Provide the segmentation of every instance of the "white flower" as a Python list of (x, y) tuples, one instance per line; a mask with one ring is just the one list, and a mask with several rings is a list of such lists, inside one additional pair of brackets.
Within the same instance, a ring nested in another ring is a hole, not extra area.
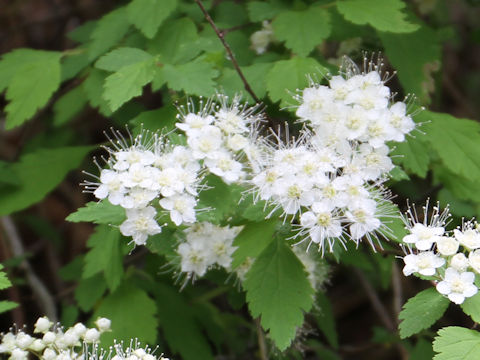
[(116, 161), (113, 167), (115, 170), (122, 171), (128, 170), (131, 165), (135, 164), (139, 164), (143, 166), (147, 166), (153, 164), (155, 160), (155, 155), (150, 151), (141, 150), (141, 146), (137, 146), (141, 140), (143, 135), (139, 135), (135, 140), (136, 145), (135, 143), (131, 148), (115, 152), (114, 154)]
[(462, 304), (467, 297), (471, 297), (477, 293), (478, 289), (473, 283), (475, 277), (474, 273), (470, 272), (459, 272), (453, 268), (447, 268), (445, 272), (444, 280), (438, 283), (436, 287), (438, 292), (444, 295), (448, 295), (449, 300), (457, 304)]
[(159, 201), (160, 205), (166, 210), (169, 210), (171, 219), (177, 226), (183, 223), (191, 223), (195, 222), (196, 218), (195, 212), (196, 200), (194, 197), (186, 194), (181, 195), (175, 195), (170, 197), (164, 198)]
[(226, 184), (230, 184), (238, 180), (242, 177), (243, 173), (242, 168), (242, 164), (231, 157), (230, 153), (224, 151), (220, 151), (210, 158), (205, 159), (205, 165), (209, 168), (210, 172), (222, 178)]
[(310, 239), (315, 243), (319, 244), (319, 252), (321, 248), (322, 254), (325, 250), (325, 240), (328, 241), (329, 251), (333, 251), (333, 246), (335, 238), (342, 238), (343, 232), (344, 231), (339, 217), (333, 210), (333, 208), (325, 204), (319, 203), (315, 203), (312, 207), (312, 211), (304, 212), (300, 218), (300, 224), (302, 227), (301, 234), (308, 232)]
[(393, 129), (390, 140), (401, 142), (405, 141), (405, 135), (411, 132), (415, 128), (415, 124), (410, 116), (406, 115), (406, 104), (403, 102), (397, 102), (389, 108), (390, 112), (390, 124)]
[(348, 219), (351, 223), (349, 228), (351, 236), (353, 240), (358, 240), (368, 233), (376, 230), (380, 228), (381, 224), (380, 220), (376, 216), (376, 202), (372, 200), (366, 200), (360, 203), (351, 204), (345, 214)]
[(469, 250), (480, 248), (480, 235), (478, 231), (470, 228), (468, 228), (463, 231), (456, 229), (454, 231), (455, 238), (460, 242), (460, 244), (467, 248)]
[(55, 333), (51, 331), (49, 331), (45, 333), (42, 339), (44, 343), (48, 345), (54, 343), (57, 337)]
[(46, 360), (52, 360), (56, 359), (57, 355), (57, 354), (54, 350), (50, 348), (46, 348), (43, 353), (43, 359)]
[(435, 254), (431, 251), (427, 251), (416, 254), (418, 255), (412, 254), (406, 255), (403, 259), (406, 266), (402, 269), (405, 276), (409, 276), (413, 273), (417, 272), (422, 275), (427, 276), (432, 276), (436, 273), (436, 269), (444, 265), (446, 260), (442, 258)]
[(240, 134), (233, 134), (235, 135), (231, 136), (227, 139), (227, 147), (232, 150), (236, 152), (244, 149), (248, 146), (249, 142), (247, 138)]
[(46, 346), (42, 340), (40, 339), (35, 339), (31, 345), (30, 344), (29, 349), (35, 352), (40, 353), (44, 350)]
[(26, 349), (33, 343), (34, 339), (34, 338), (27, 334), (22, 331), (20, 331), (17, 333), (16, 340), (16, 344), (19, 348), (24, 350)]
[(100, 177), (100, 184), (94, 192), (94, 195), (99, 199), (103, 199), (108, 197), (108, 200), (114, 205), (119, 205), (125, 195), (126, 189), (123, 183), (123, 179), (125, 178), (124, 173), (120, 173), (116, 171), (108, 169), (102, 169)]
[(206, 272), (210, 263), (208, 254), (205, 248), (205, 242), (195, 241), (193, 242), (183, 243), (178, 246), (177, 251), (181, 257), (181, 268), (182, 272), (190, 273), (199, 276), (203, 276)]
[(469, 262), (466, 256), (462, 253), (459, 253), (455, 255), (450, 259), (450, 266), (460, 272), (464, 272), (468, 267), (469, 266)]
[(411, 234), (407, 235), (403, 238), (403, 242), (410, 244), (411, 243), (415, 244), (416, 248), (419, 250), (429, 250), (436, 241), (439, 240), (444, 233), (445, 229), (440, 226), (427, 226), (420, 223), (416, 223), (410, 230), (409, 228)]
[(183, 123), (175, 123), (176, 127), (186, 132), (187, 134), (193, 130), (200, 130), (204, 127), (211, 124), (214, 120), (214, 117), (210, 115), (204, 116), (192, 113), (187, 113), (183, 118)]
[(471, 267), (478, 273), (480, 273), (480, 250), (476, 250), (469, 253), (468, 260)]
[(86, 326), (82, 323), (76, 323), (73, 327), (73, 329), (75, 332), (79, 337), (83, 337), (86, 331), (88, 330)]
[(155, 220), (156, 212), (154, 208), (150, 206), (142, 209), (126, 209), (127, 218), (120, 226), (121, 233), (126, 236), (132, 236), (134, 243), (138, 245), (144, 245), (149, 235), (154, 235), (161, 232), (161, 228)]
[(0, 354), (3, 353), (11, 353), (16, 347), (16, 336), (10, 332), (3, 335), (2, 339), (2, 343), (0, 345)]
[(122, 200), (120, 204), (123, 208), (127, 209), (131, 209), (135, 208), (137, 209), (141, 208), (145, 208), (151, 201), (157, 197), (158, 191), (151, 190), (139, 187), (131, 188), (128, 194)]
[(269, 22), (265, 20), (262, 24), (262, 29), (253, 33), (250, 37), (251, 46), (254, 51), (259, 55), (264, 53), (269, 45), (274, 39), (274, 35), (272, 27)]
[(98, 341), (100, 337), (100, 332), (96, 329), (92, 328), (87, 330), (84, 336), (84, 341), (87, 343), (93, 343), (98, 342)]
[(48, 331), (53, 324), (46, 316), (45, 316), (38, 318), (35, 324), (34, 333), (44, 333)]
[(14, 348), (16, 349), (13, 349), (9, 358), (11, 360), (27, 360), (29, 352), (25, 350), (23, 350), (19, 348)]
[(98, 318), (95, 322), (95, 326), (96, 325), (99, 331), (104, 332), (109, 331), (111, 328), (111, 320), (101, 317), (102, 318)]
[(444, 236), (440, 236), (436, 241), (436, 244), (437, 250), (440, 254), (444, 256), (448, 256), (455, 255), (457, 252), (459, 248), (459, 242), (455, 239), (451, 237)]
[(195, 159), (203, 159), (218, 150), (222, 147), (223, 141), (221, 130), (217, 126), (208, 125), (199, 130), (192, 132), (188, 137), (187, 142), (193, 151), (193, 155)]
[(323, 108), (329, 104), (333, 101), (333, 91), (329, 88), (325, 86), (319, 85), (320, 86), (306, 88), (303, 90), (302, 97), (302, 103), (297, 110), (296, 115), (302, 119), (316, 121), (313, 120), (323, 116)]

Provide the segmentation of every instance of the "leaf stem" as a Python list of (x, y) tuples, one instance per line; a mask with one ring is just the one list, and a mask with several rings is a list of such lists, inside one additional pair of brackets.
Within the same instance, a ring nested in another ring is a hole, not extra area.
[(265, 334), (264, 333), (261, 325), (260, 318), (255, 318), (255, 323), (257, 331), (257, 339), (259, 347), (260, 355), (261, 360), (268, 360), (268, 356), (265, 338)]
[(203, 13), (206, 20), (211, 26), (224, 47), (227, 53), (229, 58), (233, 65), (236, 71), (240, 77), (244, 85), (245, 90), (250, 94), (256, 103), (260, 103), (260, 101), (250, 86), (241, 69), (229, 45), (225, 40), (225, 32), (219, 30), (211, 17), (205, 8), (201, 0), (194, 0), (200, 8)]

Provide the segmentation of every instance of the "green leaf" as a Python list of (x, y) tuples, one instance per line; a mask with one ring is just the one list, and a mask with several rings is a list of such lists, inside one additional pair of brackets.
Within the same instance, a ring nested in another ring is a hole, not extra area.
[(375, 28), (381, 31), (397, 33), (408, 33), (417, 30), (420, 26), (410, 23), (405, 20), (406, 13), (404, 13), (405, 3), (400, 0), (385, 0), (381, 1), (375, 0), (340, 0), (336, 2), (338, 11), (349, 21), (355, 24), (363, 25), (368, 23)]
[(232, 268), (236, 268), (242, 264), (247, 258), (255, 258), (261, 254), (268, 245), (272, 243), (274, 234), (278, 223), (278, 219), (271, 219), (260, 222), (251, 222), (247, 223), (239, 234), (234, 240), (234, 244), (237, 248), (231, 257), (233, 257)]
[(106, 225), (101, 225), (96, 228), (95, 232), (88, 240), (87, 245), (90, 249), (85, 258), (85, 264), (82, 276), (84, 278), (88, 278), (102, 271), (104, 272), (105, 279), (109, 288), (113, 291), (120, 283), (123, 276), (123, 255), (120, 247), (122, 240), (118, 228)]
[(166, 133), (176, 128), (175, 125), (177, 121), (176, 114), (177, 116), (177, 109), (172, 105), (166, 105), (159, 109), (148, 111), (142, 112), (133, 119), (129, 123), (134, 126), (133, 130), (133, 134), (135, 135), (140, 133), (141, 129), (146, 129), (155, 132), (160, 130)]
[(63, 147), (52, 149), (40, 149), (21, 157), (20, 161), (11, 165), (12, 170), (20, 180), (20, 185), (12, 190), (12, 187), (0, 188), (0, 215), (6, 215), (23, 209), (39, 201), (59, 184), (69, 171), (79, 166), (85, 156), (94, 147), (88, 146), (82, 146), (78, 147)]
[(55, 126), (59, 126), (66, 123), (80, 113), (87, 103), (87, 99), (85, 94), (81, 86), (78, 86), (73, 89), (65, 94), (57, 100), (53, 107), (54, 113), (54, 118), (53, 122)]
[(57, 52), (39, 51), (28, 60), (23, 60), (24, 64), (17, 68), (10, 80), (6, 94), (6, 98), (9, 102), (5, 109), (7, 114), (6, 129), (11, 129), (22, 124), (33, 116), (39, 108), (46, 105), (51, 96), (59, 88), (61, 70), (60, 63), (61, 53)]
[(393, 146), (395, 147), (391, 154), (396, 164), (401, 164), (404, 169), (410, 174), (414, 174), (424, 179), (429, 168), (430, 160), (430, 155), (429, 148), (426, 143), (418, 138), (406, 137), (406, 141), (399, 143), (395, 143)]
[(302, 11), (285, 11), (280, 13), (274, 20), (272, 24), (276, 38), (281, 41), (285, 41), (285, 45), (295, 53), (301, 56), (306, 56), (312, 51), (314, 47), (322, 43), (324, 39), (328, 38), (331, 29), (330, 24), (330, 17), (328, 11), (317, 6), (313, 6)]
[(455, 326), (450, 326), (439, 330), (438, 334), (435, 338), (433, 344), (433, 350), (438, 353), (433, 359), (436, 360), (477, 360), (480, 353), (480, 333), (477, 331)]
[(103, 90), (103, 86), (107, 73), (103, 71), (95, 69), (92, 69), (86, 79), (83, 83), (83, 89), (91, 106), (94, 108), (98, 108), (100, 113), (106, 116), (110, 116), (112, 113), (108, 105), (106, 100), (102, 96)]
[(20, 180), (18, 177), (12, 169), (12, 164), (7, 162), (1, 161), (0, 162), (0, 185), (7, 184), (5, 185), (14, 186), (18, 186), (20, 182)]
[(423, 339), (419, 339), (410, 354), (409, 360), (430, 360), (433, 358), (434, 354), (432, 347), (432, 343)]
[(202, 96), (212, 96), (215, 92), (215, 82), (212, 80), (218, 75), (218, 71), (209, 63), (197, 60), (189, 63), (178, 65), (165, 64), (162, 70), (164, 78), (170, 88), (177, 91), (184, 91), (186, 94)]
[(162, 22), (174, 11), (177, 6), (177, 0), (133, 0), (127, 7), (128, 20), (144, 34), (147, 38), (153, 38)]
[(402, 311), (400, 312), (399, 317), (402, 321), (399, 326), (400, 334), (400, 338), (405, 338), (417, 333), (424, 329), (428, 328), (436, 322), (445, 312), (449, 304), (449, 300), (443, 296), (434, 288), (429, 288), (420, 292), (414, 297), (409, 299), (407, 303), (403, 307)]
[(326, 295), (319, 291), (316, 295), (316, 299), (318, 303), (319, 309), (318, 308), (319, 313), (317, 316), (317, 324), (320, 329), (327, 339), (330, 345), (336, 349), (338, 349), (339, 344), (338, 341), (338, 336), (335, 327), (335, 320), (333, 310), (330, 302)]
[[(12, 286), (11, 282), (10, 281), (7, 277), (5, 272), (1, 271), (0, 272), (0, 290), (2, 290)], [(3, 269), (3, 265), (0, 264), (0, 270), (2, 270)]]
[(308, 84), (308, 75), (326, 74), (328, 71), (312, 58), (293, 57), (293, 59), (277, 61), (267, 74), (266, 79), (267, 90), (270, 97), (274, 102), (281, 100), (281, 105), (284, 106), (292, 105), (294, 103), (292, 96), (297, 90), (306, 87)]
[(427, 103), (429, 99), (429, 93), (433, 91), (435, 85), (432, 77), (432, 73), (440, 68), (441, 54), (441, 40), (434, 30), (423, 25), (417, 32), (406, 34), (378, 33), (381, 39), (390, 62), (398, 72), (398, 77), (406, 93), (413, 93), (423, 103)]
[(269, 20), (276, 16), (282, 9), (286, 8), (285, 4), (277, 0), (271, 1), (252, 1), (247, 3), (247, 8), (250, 20), (254, 22), (257, 22), (265, 20)]
[(480, 142), (480, 123), (471, 120), (456, 118), (448, 114), (429, 112), (431, 111), (423, 111), (415, 117), (420, 121), (427, 122), (421, 129), (429, 135), (426, 138), (432, 148), (437, 151), (444, 165), (452, 172), (460, 175), (469, 180), (476, 181), (480, 181), (480, 148), (478, 145)]
[(180, 354), (184, 360), (213, 359), (210, 346), (197, 321), (195, 318), (195, 314), (191, 306), (183, 294), (178, 292), (178, 290), (162, 283), (157, 283), (154, 290), (157, 304), (159, 320), (165, 339), (173, 352)]
[(3, 313), (11, 310), (19, 306), (20, 305), (14, 302), (8, 301), (0, 301), (0, 313)]
[(10, 83), (13, 77), (21, 67), (27, 64), (36, 62), (37, 60), (41, 61), (44, 56), (45, 51), (41, 51), (30, 49), (24, 49), (20, 48), (22, 49), (17, 49), (2, 55), (0, 63), (0, 93), (4, 91)]
[(157, 35), (153, 40), (149, 42), (148, 49), (153, 53), (160, 55), (160, 61), (163, 62), (172, 64), (183, 63), (192, 59), (202, 50), (197, 46), (194, 45), (198, 39), (197, 30), (195, 25), (188, 17), (165, 22), (160, 29)]
[(77, 303), (80, 308), (83, 312), (88, 312), (92, 310), (94, 306), (103, 295), (105, 292), (107, 287), (104, 279), (100, 273), (93, 276), (86, 279), (81, 279), (78, 281), (78, 285), (75, 289), (74, 296)]
[(470, 316), (474, 322), (480, 322), (480, 293), (477, 293), (475, 296), (467, 298), (465, 300), (461, 305), (461, 307), (465, 314), (466, 314)]
[(124, 221), (126, 216), (125, 211), (121, 206), (112, 205), (110, 202), (105, 200), (100, 202), (90, 202), (86, 204), (86, 207), (79, 208), (77, 211), (69, 215), (66, 219), (68, 221), (77, 223), (78, 222), (92, 222), (96, 224), (115, 225), (120, 225)]
[(88, 54), (90, 59), (94, 59), (103, 54), (117, 44), (123, 39), (130, 26), (127, 20), (126, 9), (122, 7), (107, 14), (98, 21), (95, 28), (91, 34), (91, 41), (88, 47)]
[(102, 70), (111, 71), (109, 72), (117, 71), (126, 66), (134, 64), (152, 59), (152, 55), (142, 50), (137, 48), (127, 47), (122, 47), (113, 50), (99, 58), (95, 64), (95, 67)]
[(157, 337), (157, 322), (156, 315), (157, 309), (154, 300), (151, 299), (145, 291), (137, 287), (131, 281), (123, 283), (116, 291), (112, 293), (104, 299), (92, 317), (93, 321), (98, 317), (104, 317), (109, 318), (112, 322), (112, 331), (102, 335), (102, 346), (107, 347), (114, 344), (114, 340), (118, 343), (122, 341), (128, 344), (131, 339), (137, 339), (141, 342), (151, 344), (155, 344)]
[(263, 328), (269, 331), (270, 336), (280, 350), (284, 350), (290, 345), (296, 334), (297, 328), (302, 325), (304, 318), (303, 312), (307, 312), (312, 308), (314, 292), (310, 285), (302, 264), (288, 246), (284, 240), (279, 238), (267, 247), (256, 260), (247, 275), (243, 285), (247, 293), (246, 297), (250, 311), (253, 317), (261, 316), (261, 323)]
[(115, 111), (126, 102), (136, 96), (142, 95), (142, 87), (152, 81), (155, 75), (156, 69), (154, 58), (134, 63), (123, 67), (116, 72), (106, 78), (104, 88), (103, 97), (107, 102), (111, 110)]

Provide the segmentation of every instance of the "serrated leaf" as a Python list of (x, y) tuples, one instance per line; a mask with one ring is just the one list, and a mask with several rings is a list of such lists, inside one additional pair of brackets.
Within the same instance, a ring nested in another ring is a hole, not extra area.
[(166, 340), (172, 351), (181, 355), (183, 359), (188, 360), (207, 359), (213, 359), (210, 346), (197, 321), (192, 306), (188, 303), (186, 298), (174, 288), (162, 283), (155, 284), (155, 296), (158, 307), (159, 322)]
[(96, 224), (114, 225), (118, 225), (122, 223), (126, 218), (125, 211), (121, 206), (112, 205), (111, 203), (105, 200), (100, 202), (91, 202), (87, 203), (85, 207), (80, 208), (75, 212), (69, 215), (65, 220), (72, 222), (92, 222)]
[[(12, 286), (11, 282), (10, 281), (7, 277), (5, 272), (1, 271), (0, 272), (0, 290), (2, 290)], [(3, 268), (3, 265), (0, 264), (0, 270), (4, 269)]]
[(141, 129), (146, 129), (154, 132), (160, 130), (166, 133), (175, 129), (175, 125), (177, 121), (176, 114), (177, 116), (177, 109), (172, 105), (166, 105), (159, 109), (147, 111), (142, 112), (129, 122), (134, 127), (132, 132), (134, 136), (140, 133)]
[(435, 338), (433, 344), (433, 350), (438, 353), (433, 359), (436, 360), (476, 360), (479, 358), (480, 350), (480, 332), (461, 327), (451, 326), (439, 330), (438, 334)]
[(274, 17), (286, 7), (281, 1), (274, 0), (272, 1), (252, 1), (247, 3), (247, 8), (249, 17), (251, 21), (256, 22), (272, 19)]
[(326, 295), (322, 292), (318, 292), (316, 296), (316, 301), (317, 299), (319, 310), (318, 308), (317, 323), (319, 328), (325, 336), (330, 344), (333, 348), (338, 349), (338, 336), (335, 327), (335, 320), (333, 310), (330, 302)]
[(471, 120), (456, 118), (448, 114), (423, 111), (415, 117), (421, 121), (426, 123), (421, 129), (429, 135), (426, 138), (432, 148), (437, 151), (444, 165), (453, 173), (458, 174), (471, 181), (480, 181), (480, 148), (478, 145), (480, 142), (480, 123)]
[(313, 292), (302, 264), (288, 246), (284, 240), (279, 238), (268, 246), (255, 261), (252, 267), (247, 274), (243, 286), (247, 293), (246, 297), (250, 311), (253, 317), (261, 316), (261, 323), (263, 328), (269, 331), (269, 335), (279, 349), (283, 351), (289, 346), (295, 337), (297, 328), (303, 324), (304, 312), (308, 312), (313, 304)]
[(390, 62), (398, 72), (398, 77), (405, 91), (406, 92), (415, 94), (418, 99), (423, 103), (427, 103), (429, 99), (429, 93), (433, 91), (435, 84), (432, 75), (435, 71), (440, 69), (441, 54), (441, 40), (434, 30), (423, 25), (419, 30), (411, 34), (403, 34), (381, 33), (379, 34)]
[(95, 29), (91, 33), (91, 41), (88, 47), (88, 55), (90, 59), (94, 59), (106, 52), (123, 39), (130, 26), (127, 20), (127, 16), (125, 6), (112, 11), (97, 21)]
[(84, 91), (90, 104), (94, 108), (98, 108), (99, 112), (105, 116), (111, 116), (112, 112), (109, 107), (106, 100), (102, 96), (103, 90), (103, 86), (107, 73), (104, 71), (96, 69), (92, 69), (86, 79), (82, 85)]
[(424, 329), (428, 328), (436, 322), (444, 313), (450, 303), (448, 299), (443, 296), (434, 288), (429, 288), (420, 292), (414, 297), (410, 298), (403, 307), (399, 315), (399, 319), (403, 321), (399, 324), (400, 336), (401, 338), (405, 338), (417, 333)]
[(113, 50), (99, 58), (95, 64), (95, 67), (99, 69), (114, 72), (112, 71), (117, 71), (126, 66), (145, 61), (152, 59), (152, 55), (142, 50), (137, 48), (127, 47), (123, 47)]
[(198, 46), (194, 46), (198, 39), (197, 30), (194, 22), (186, 17), (179, 19), (168, 21), (163, 24), (155, 38), (148, 43), (148, 50), (161, 56), (159, 61), (172, 64), (183, 63), (194, 58), (201, 50)]
[(424, 179), (429, 168), (430, 160), (430, 156), (429, 149), (425, 142), (413, 137), (407, 137), (404, 142), (394, 144), (394, 149), (391, 153), (396, 164), (401, 164), (404, 169), (409, 173), (414, 174)]
[(133, 0), (127, 7), (128, 20), (144, 34), (147, 38), (153, 38), (163, 21), (174, 11), (177, 6), (177, 0)]
[(156, 316), (157, 310), (155, 302), (148, 295), (145, 291), (135, 286), (132, 281), (125, 282), (112, 293), (104, 299), (92, 317), (93, 321), (99, 317), (104, 317), (109, 318), (112, 322), (112, 331), (102, 335), (102, 346), (108, 348), (109, 345), (113, 345), (114, 341), (118, 342), (122, 341), (127, 344), (133, 339), (138, 339), (141, 343), (155, 344), (157, 336), (157, 321)]
[(319, 75), (326, 74), (328, 71), (315, 60), (311, 58), (293, 57), (293, 59), (277, 61), (266, 75), (267, 92), (274, 103), (281, 100), (281, 105), (284, 106), (292, 105), (294, 103), (292, 96), (297, 90), (306, 87), (308, 84), (308, 75)]
[(156, 70), (156, 65), (154, 59), (147, 59), (149, 60), (142, 61), (125, 66), (105, 79), (103, 97), (107, 102), (111, 110), (115, 111), (126, 102), (134, 97), (142, 94), (143, 85), (144, 86), (153, 80)]
[(198, 61), (190, 62), (185, 64), (177, 65), (165, 64), (162, 70), (163, 76), (169, 87), (177, 91), (184, 91), (186, 94), (202, 96), (212, 96), (215, 92), (215, 82), (212, 80), (218, 75), (218, 71), (214, 68), (212, 64), (196, 60)]
[(106, 283), (103, 277), (100, 273), (93, 276), (86, 279), (81, 279), (78, 281), (78, 285), (75, 289), (74, 296), (77, 303), (80, 308), (83, 312), (88, 312), (92, 310), (94, 306), (103, 295), (107, 288)]
[(381, 31), (397, 33), (408, 33), (416, 30), (420, 27), (405, 20), (406, 14), (403, 10), (406, 4), (400, 0), (386, 0), (382, 1), (372, 0), (344, 0), (336, 2), (338, 11), (350, 22), (361, 25), (368, 24)]
[(272, 25), (276, 38), (280, 41), (285, 41), (285, 45), (295, 53), (301, 56), (306, 56), (312, 51), (314, 47), (322, 43), (322, 41), (328, 37), (331, 29), (329, 11), (317, 6), (313, 6), (302, 11), (286, 11), (282, 12), (273, 20)]
[(471, 297), (465, 299), (465, 300), (461, 305), (461, 307), (464, 313), (470, 316), (474, 322), (480, 322), (480, 294), (477, 293), (477, 294)]
[(88, 278), (98, 273), (103, 271), (108, 287), (113, 291), (119, 284), (123, 275), (123, 255), (120, 247), (121, 245), (121, 237), (118, 228), (106, 225), (99, 225), (96, 229), (95, 233), (88, 240), (87, 245), (90, 249), (85, 258), (85, 263), (82, 276), (84, 278)]
[(17, 69), (11, 78), (6, 93), (6, 98), (9, 102), (5, 109), (7, 114), (6, 129), (11, 129), (22, 124), (33, 116), (39, 108), (43, 107), (48, 101), (53, 93), (58, 89), (60, 82), (61, 69), (60, 64), (61, 52), (37, 51), (36, 55)]
[(53, 107), (54, 113), (54, 117), (53, 122), (55, 126), (60, 126), (66, 123), (75, 117), (79, 113), (80, 113), (87, 103), (87, 99), (85, 94), (81, 86), (78, 86), (73, 89), (65, 94), (57, 100)]
[(234, 241), (234, 244), (237, 248), (233, 255), (232, 268), (236, 268), (242, 264), (247, 258), (255, 258), (261, 254), (266, 247), (274, 241), (273, 235), (274, 235), (276, 228), (278, 224), (278, 220), (274, 219), (270, 219), (260, 222), (250, 222), (246, 224), (242, 230), (237, 236)]
[(69, 171), (79, 166), (85, 156), (94, 147), (88, 146), (82, 146), (78, 147), (63, 147), (52, 149), (40, 149), (22, 156), (20, 161), (11, 165), (12, 170), (20, 180), (20, 185), (12, 190), (12, 187), (0, 188), (0, 215), (6, 215), (23, 209), (39, 201), (59, 184)]
[(11, 301), (0, 301), (0, 313), (3, 313), (11, 310), (19, 306), (20, 305), (16, 303)]

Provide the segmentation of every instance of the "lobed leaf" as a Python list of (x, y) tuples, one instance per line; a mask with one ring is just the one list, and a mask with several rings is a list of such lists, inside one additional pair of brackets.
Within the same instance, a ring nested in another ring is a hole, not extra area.
[(215, 83), (213, 79), (218, 76), (218, 72), (211, 63), (200, 61), (195, 61), (184, 64), (178, 65), (165, 64), (162, 69), (163, 77), (171, 89), (178, 91), (183, 91), (188, 94), (203, 96), (212, 96), (215, 92)]
[(108, 200), (97, 202), (91, 202), (87, 203), (85, 207), (80, 208), (75, 212), (69, 215), (65, 220), (72, 222), (92, 222), (96, 224), (115, 225), (120, 225), (124, 221), (126, 216), (125, 211), (121, 206), (112, 205)]
[(177, 0), (132, 0), (127, 7), (128, 20), (144, 34), (148, 38), (153, 38), (163, 21), (174, 11), (177, 6)]
[(126, 66), (149, 60), (153, 58), (152, 55), (145, 51), (137, 48), (127, 47), (120, 47), (106, 54), (99, 58), (95, 64), (95, 67), (102, 70), (111, 71), (109, 72), (117, 71)]
[(480, 353), (480, 333), (477, 331), (455, 326), (450, 326), (439, 330), (438, 334), (435, 338), (433, 344), (433, 350), (438, 353), (434, 356), (433, 360), (477, 360)]

